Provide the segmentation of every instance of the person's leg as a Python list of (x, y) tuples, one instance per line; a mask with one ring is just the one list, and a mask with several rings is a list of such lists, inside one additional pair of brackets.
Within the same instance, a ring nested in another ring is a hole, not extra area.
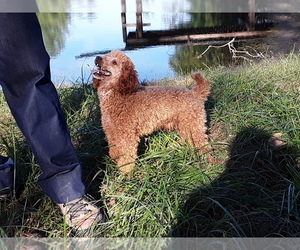
[(0, 13), (0, 83), (9, 106), (14, 117), (18, 125), (28, 141), (37, 160), (42, 170), (39, 182), (44, 192), (53, 200), (57, 203), (63, 203), (74, 200), (85, 194), (85, 186), (82, 181), (81, 170), (81, 165), (75, 153), (64, 116), (61, 108), (56, 90), (50, 79), (49, 56), (45, 49), (39, 24), (36, 15), (33, 13), (24, 14), (20, 13), (10, 14)]

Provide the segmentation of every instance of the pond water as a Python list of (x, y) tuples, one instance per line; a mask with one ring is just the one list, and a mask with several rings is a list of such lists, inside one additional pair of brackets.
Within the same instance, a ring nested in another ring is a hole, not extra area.
[[(227, 46), (219, 49), (211, 48), (201, 59), (199, 55), (207, 48), (210, 43), (198, 45), (185, 44), (152, 46), (131, 50), (124, 50), (126, 45), (123, 39), (121, 15), (121, 0), (113, 5), (106, 4), (104, 8), (98, 1), (88, 0), (79, 2), (79, 1), (70, 0), (71, 12), (49, 13), (38, 13), (46, 46), (51, 58), (51, 69), (53, 81), (57, 84), (73, 82), (79, 79), (89, 80), (90, 74), (89, 65), (93, 66), (93, 62), (97, 52), (121, 49), (130, 57), (136, 66), (140, 80), (152, 81), (167, 77), (172, 78), (178, 75), (187, 74), (192, 70), (219, 65), (227, 65), (233, 62)], [(223, 19), (221, 13), (207, 13), (203, 15), (187, 12), (196, 0), (177, 0), (167, 1), (151, 0), (143, 2), (143, 22), (151, 24), (144, 27), (144, 30), (167, 30), (173, 28), (194, 26), (200, 23), (207, 26), (221, 25), (228, 20), (228, 15)], [(278, 30), (270, 37), (265, 37), (261, 39), (254, 39), (234, 43), (235, 47), (249, 50), (253, 53), (263, 52), (274, 57), (275, 52), (289, 53), (291, 49), (295, 49), (298, 43), (299, 19), (297, 14), (283, 15), (285, 14), (275, 15)], [(127, 1), (127, 23), (135, 23), (135, 1)], [(93, 12), (80, 12), (85, 3), (96, 6)], [(127, 32), (134, 31), (136, 27), (128, 27)], [(239, 18), (233, 18), (235, 22), (244, 21)], [(224, 40), (218, 44), (224, 44), (230, 40)], [(150, 7), (156, 11), (147, 12)], [(274, 20), (273, 15), (270, 20)]]

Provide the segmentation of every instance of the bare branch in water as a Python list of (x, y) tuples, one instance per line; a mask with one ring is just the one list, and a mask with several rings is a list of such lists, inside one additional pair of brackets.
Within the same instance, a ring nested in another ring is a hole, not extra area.
[(241, 58), (245, 60), (251, 60), (248, 58), (264, 58), (264, 54), (260, 53), (253, 49), (254, 50), (256, 54), (251, 54), (247, 51), (242, 51), (236, 50), (236, 49), (233, 44), (235, 40), (235, 38), (232, 39), (232, 40), (227, 43), (223, 45), (209, 45), (205, 51), (203, 52), (198, 56), (195, 58), (197, 59), (201, 58), (210, 48), (222, 48), (227, 46), (231, 55), (232, 55), (232, 58)]

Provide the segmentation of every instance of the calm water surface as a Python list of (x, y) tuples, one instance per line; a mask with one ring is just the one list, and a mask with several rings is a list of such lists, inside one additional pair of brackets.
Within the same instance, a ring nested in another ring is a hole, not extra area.
[[(51, 58), (51, 67), (53, 80), (58, 83), (63, 81), (76, 79), (84, 74), (85, 79), (89, 74), (88, 64), (93, 65), (94, 56), (77, 58), (82, 54), (108, 50), (121, 49), (125, 49), (125, 44), (123, 40), (120, 12), (112, 13), (109, 15), (100, 14), (96, 13), (92, 15), (74, 13), (61, 15), (68, 15), (67, 27), (60, 36), (60, 42), (55, 46), (52, 42), (51, 37), (45, 38), (46, 47), (50, 54)], [(175, 51), (175, 46), (159, 46), (124, 52), (133, 60), (141, 79), (159, 79), (165, 77), (173, 77), (175, 73), (170, 67), (168, 63), (170, 56), (174, 55)], [(47, 14), (39, 14), (41, 18)], [(43, 30), (48, 29), (43, 27)]]
[[(51, 57), (51, 68), (53, 81), (57, 84), (72, 82), (79, 78), (89, 79), (90, 75), (89, 71), (88, 64), (92, 66), (95, 56), (94, 52), (118, 49), (125, 49), (125, 44), (123, 38), (121, 20), (121, 1), (117, 1), (113, 6), (106, 4), (104, 8), (99, 1), (87, 0), (81, 2), (70, 0), (71, 8), (71, 13), (39, 13), (38, 15), (42, 26), (45, 43), (48, 51)], [(194, 58), (207, 48), (208, 44), (199, 46), (177, 45), (173, 45), (149, 47), (135, 50), (125, 51), (135, 64), (141, 80), (155, 80), (167, 77), (171, 78), (177, 75), (186, 74), (195, 69), (199, 69), (216, 65), (224, 65), (230, 63), (230, 55), (227, 47), (220, 49), (211, 49), (202, 59), (196, 59)], [(144, 27), (144, 30), (165, 30), (190, 24), (196, 20), (195, 15), (185, 12), (192, 8), (193, 0), (176, 0), (168, 1), (151, 0), (147, 1), (143, 1), (143, 8), (145, 12), (143, 15), (143, 21), (151, 25)], [(260, 47), (263, 43), (269, 48), (268, 42), (278, 42), (279, 45), (285, 44), (286, 53), (289, 51), (289, 47), (298, 43), (298, 40), (294, 41), (298, 35), (287, 36), (285, 42), (279, 42), (278, 38), (282, 39), (286, 33), (278, 33), (275, 37), (262, 39), (254, 39), (243, 44), (243, 46), (254, 45)], [(127, 2), (127, 23), (135, 23), (135, 1), (131, 0)], [(208, 26), (216, 22), (218, 25), (218, 20), (209, 15), (205, 17), (205, 21)], [(94, 13), (81, 12), (87, 5), (85, 4), (93, 4), (94, 8)], [(285, 19), (283, 30), (290, 24), (290, 20)], [(300, 25), (296, 26), (296, 32), (293, 24), (292, 30), (297, 34)], [(134, 31), (135, 27), (129, 27), (127, 32)], [(88, 56), (79, 56), (90, 53), (94, 55)], [(147, 9), (156, 10), (147, 13)]]

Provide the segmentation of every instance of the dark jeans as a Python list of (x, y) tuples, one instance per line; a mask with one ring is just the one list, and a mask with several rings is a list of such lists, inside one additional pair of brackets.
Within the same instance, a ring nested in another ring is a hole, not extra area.
[[(58, 96), (55, 88), (50, 78), (49, 56), (45, 49), (42, 37), (41, 29), (36, 16), (33, 12), (24, 14), (20, 13), (0, 13), (0, 81), (5, 97), (13, 115), (19, 127), (29, 143), (34, 154), (42, 170), (42, 174), (39, 178), (39, 182), (45, 194), (57, 203), (62, 203), (73, 200), (80, 197), (85, 194), (85, 186), (82, 181), (81, 170), (81, 165), (75, 153), (65, 119), (61, 109)], [(1, 162), (0, 161), (0, 190), (4, 188), (1, 184), (8, 181), (1, 181), (2, 177), (8, 179), (8, 175), (2, 174)]]

